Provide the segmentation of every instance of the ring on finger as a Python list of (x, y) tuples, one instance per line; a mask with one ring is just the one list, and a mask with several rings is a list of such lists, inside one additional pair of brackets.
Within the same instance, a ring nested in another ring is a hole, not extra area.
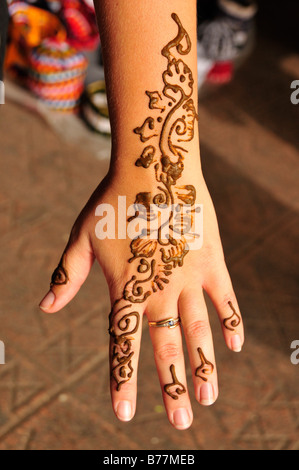
[(162, 328), (166, 327), (170, 329), (176, 328), (180, 323), (180, 319), (179, 317), (175, 318), (171, 318), (173, 317), (170, 318), (156, 322), (152, 321), (149, 321), (148, 323), (150, 327), (158, 328)]

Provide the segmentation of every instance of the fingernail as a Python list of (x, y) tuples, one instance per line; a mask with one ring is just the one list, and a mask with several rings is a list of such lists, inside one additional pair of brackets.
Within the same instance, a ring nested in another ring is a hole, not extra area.
[(233, 335), (231, 339), (231, 349), (235, 352), (241, 352), (242, 348), (242, 344), (241, 339), (239, 335)]
[(201, 404), (205, 406), (209, 406), (213, 404), (215, 400), (214, 394), (214, 390), (212, 384), (208, 383), (206, 383), (202, 385), (200, 389), (200, 395), (199, 400)]
[(127, 421), (131, 420), (132, 416), (132, 407), (131, 402), (127, 401), (122, 401), (118, 404), (117, 408), (116, 413), (119, 419), (123, 421)]
[(181, 427), (182, 428), (188, 428), (191, 422), (190, 416), (187, 410), (183, 408), (179, 408), (181, 409), (178, 409), (174, 412), (173, 419), (175, 426)]
[(53, 304), (55, 300), (55, 296), (53, 292), (52, 293), (51, 289), (41, 302), (39, 306), (41, 309), (45, 310), (50, 308)]

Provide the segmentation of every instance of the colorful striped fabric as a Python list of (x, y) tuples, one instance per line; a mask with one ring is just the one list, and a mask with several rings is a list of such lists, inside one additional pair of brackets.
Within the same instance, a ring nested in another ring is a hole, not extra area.
[(77, 107), (84, 89), (84, 81), (88, 63), (86, 58), (80, 53), (71, 47), (69, 43), (46, 39), (42, 43), (39, 47), (33, 49), (29, 55), (29, 66), (27, 84), (28, 88), (37, 96), (44, 101), (46, 105), (53, 109), (62, 110), (71, 110)]
[(71, 111), (77, 109), (83, 92), (88, 62), (83, 54), (69, 44), (65, 27), (57, 16), (43, 9), (31, 6), (24, 2), (15, 1), (9, 4), (9, 10), (11, 18), (10, 35), (10, 41), (7, 55), (6, 66), (7, 70), (18, 70), (29, 89), (45, 104), (52, 109)]

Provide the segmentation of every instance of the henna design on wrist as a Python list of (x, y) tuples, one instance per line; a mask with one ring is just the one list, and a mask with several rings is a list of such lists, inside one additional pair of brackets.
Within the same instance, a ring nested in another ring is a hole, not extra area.
[(66, 285), (69, 281), (69, 277), (67, 271), (65, 267), (65, 254), (64, 254), (61, 259), (58, 266), (57, 267), (54, 271), (52, 275), (51, 280), (50, 287), (62, 285)]
[[(110, 316), (110, 326), (109, 331), (113, 339), (111, 359), (112, 365), (112, 375), (117, 385), (117, 390), (133, 376), (132, 360), (134, 355), (132, 348), (132, 335), (137, 332), (140, 321), (138, 312), (123, 313), (135, 304), (140, 304), (146, 301), (151, 294), (164, 290), (174, 269), (182, 266), (189, 249), (185, 234), (190, 234), (194, 215), (198, 211), (195, 207), (196, 199), (196, 191), (194, 186), (189, 184), (177, 186), (177, 182), (182, 176), (184, 168), (184, 161), (188, 154), (187, 144), (194, 138), (196, 122), (198, 118), (194, 101), (192, 97), (194, 90), (194, 78), (191, 70), (181, 57), (189, 54), (192, 46), (190, 38), (177, 15), (174, 12), (171, 16), (178, 27), (178, 35), (162, 49), (161, 53), (167, 60), (166, 67), (162, 74), (161, 90), (151, 91), (144, 91), (149, 101), (148, 107), (152, 114), (144, 119), (144, 123), (132, 130), (144, 145), (139, 157), (134, 164), (142, 170), (148, 170), (153, 165), (156, 184), (156, 193), (146, 192), (137, 194), (135, 204), (142, 204), (146, 211), (142, 216), (138, 209), (134, 216), (129, 218), (128, 223), (139, 216), (149, 223), (153, 216), (150, 209), (151, 205), (170, 208), (167, 222), (159, 226), (154, 237), (150, 229), (146, 230), (129, 244), (132, 255), (128, 263), (136, 263), (136, 274), (125, 284), (122, 297), (114, 303)], [(174, 383), (166, 386), (165, 391), (175, 399), (179, 398), (168, 393), (169, 388), (179, 384), (177, 394), (184, 393), (186, 389), (176, 379), (174, 366), (171, 367)], [(169, 228), (169, 237), (163, 238), (163, 227), (167, 223)], [(181, 214), (184, 203), (191, 206), (188, 214)], [(131, 326), (133, 319), (135, 326)]]
[(231, 331), (235, 331), (235, 328), (239, 326), (241, 322), (241, 318), (237, 313), (231, 301), (229, 301), (228, 304), (231, 309), (233, 313), (229, 318), (224, 319), (223, 324), (225, 328)]
[[(186, 392), (186, 389), (184, 385), (178, 381), (175, 370), (175, 366), (173, 364), (170, 366), (170, 370), (172, 378), (172, 383), (164, 385), (164, 390), (172, 399), (177, 400), (178, 400), (179, 396)], [(174, 391), (173, 387), (175, 387)]]
[(207, 380), (209, 379), (205, 376), (208, 376), (212, 374), (214, 370), (214, 366), (211, 362), (207, 360), (200, 346), (197, 350), (200, 357), (201, 362), (200, 366), (196, 369), (195, 374), (195, 376), (200, 378), (205, 382), (209, 381)]

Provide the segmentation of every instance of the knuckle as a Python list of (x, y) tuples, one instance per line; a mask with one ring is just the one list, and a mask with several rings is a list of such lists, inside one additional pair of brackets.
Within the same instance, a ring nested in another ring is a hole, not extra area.
[(196, 320), (198, 321), (191, 322), (186, 328), (186, 335), (191, 338), (206, 338), (210, 333), (210, 326), (208, 321), (206, 320)]
[(178, 358), (180, 356), (181, 352), (180, 348), (175, 344), (171, 343), (167, 344), (165, 344), (157, 348), (155, 352), (155, 356), (162, 361), (174, 360)]
[(203, 256), (204, 256), (206, 263), (207, 263), (211, 266), (219, 266), (220, 261), (224, 259), (223, 254), (219, 248), (218, 244), (215, 243), (215, 241), (209, 241), (205, 243), (204, 248)]

